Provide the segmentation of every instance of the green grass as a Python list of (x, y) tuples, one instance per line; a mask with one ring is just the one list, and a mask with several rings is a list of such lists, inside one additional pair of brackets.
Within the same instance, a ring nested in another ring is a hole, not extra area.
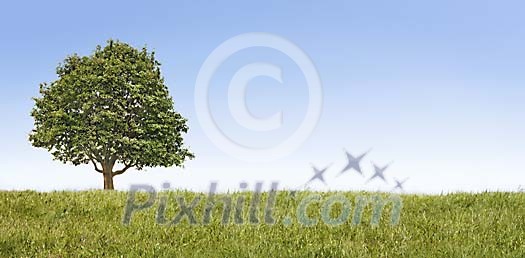
[[(159, 225), (154, 221), (159, 201), (150, 209), (134, 213), (130, 225), (126, 226), (121, 223), (128, 193), (95, 191), (83, 192), (63, 192), (41, 193), (26, 191), (22, 192), (0, 192), (0, 257), (7, 257), (246, 257), (525, 257), (525, 193), (513, 193), (454, 194), (437, 196), (402, 195), (403, 205), (399, 224), (394, 226), (389, 224), (391, 205), (387, 205), (381, 219), (381, 224), (375, 227), (369, 224), (372, 212), (371, 206), (365, 209), (362, 222), (356, 226), (350, 221), (340, 226), (330, 226), (321, 222), (313, 227), (300, 226), (295, 219), (289, 227), (280, 222), (273, 225), (264, 224), (222, 225), (221, 220), (223, 206), (219, 203), (213, 211), (212, 222), (208, 225), (190, 225), (187, 219), (176, 225)], [(279, 222), (285, 215), (293, 214), (300, 202), (308, 193), (302, 192), (295, 198), (290, 198), (288, 192), (279, 192), (274, 215)], [(170, 192), (166, 217), (171, 221), (178, 211), (174, 196), (185, 196), (188, 203), (198, 194), (187, 192)], [(309, 216), (320, 218), (320, 204), (315, 204), (308, 207)], [(354, 197), (367, 193), (344, 193), (355, 208)], [(196, 210), (197, 219), (202, 220), (205, 201)], [(341, 210), (341, 205), (335, 205), (332, 214), (335, 218)], [(235, 199), (242, 195), (250, 202), (248, 194), (234, 194)], [(264, 195), (260, 206), (264, 207), (268, 195)], [(248, 203), (243, 218), (248, 219)], [(323, 193), (324, 198), (335, 193)], [(138, 200), (143, 200), (146, 196), (142, 194)]]

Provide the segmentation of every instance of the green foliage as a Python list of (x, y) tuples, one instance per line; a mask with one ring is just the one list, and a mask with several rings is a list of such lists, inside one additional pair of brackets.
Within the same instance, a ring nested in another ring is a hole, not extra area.
[[(35, 127), (29, 138), (33, 146), (48, 149), (56, 159), (65, 163), (70, 162), (75, 165), (93, 163), (97, 171), (112, 169), (116, 162), (122, 164), (126, 167), (119, 173), (124, 173), (127, 168), (134, 167), (140, 170), (146, 167), (165, 166), (182, 166), (185, 160), (194, 156), (183, 145), (182, 133), (187, 133), (186, 119), (174, 110), (173, 103), (160, 72), (160, 64), (155, 58), (154, 53), (149, 53), (146, 48), (139, 50), (121, 42), (109, 40), (106, 47), (98, 46), (92, 55), (82, 57), (75, 54), (67, 57), (57, 69), (58, 80), (40, 85), (40, 98), (35, 98), (35, 107), (31, 114), (35, 121)], [(110, 171), (115, 175), (120, 171)]]
[[(127, 227), (121, 223), (127, 196), (127, 192), (104, 192), (100, 191), (39, 193), (27, 192), (0, 192), (0, 257), (525, 257), (525, 193), (502, 193), (456, 194), (436, 196), (403, 195), (403, 208), (400, 225), (390, 226), (388, 211), (383, 214), (379, 227), (372, 227), (367, 222), (355, 226), (349, 221), (341, 226), (333, 227), (321, 223), (312, 227), (301, 226), (295, 223), (287, 227), (280, 222), (274, 225), (257, 224), (225, 225), (221, 223), (222, 211), (218, 208), (214, 210), (211, 223), (207, 225), (191, 225), (185, 221), (174, 226), (155, 224), (155, 218), (159, 201), (151, 208), (134, 214), (131, 224)], [(275, 211), (277, 219), (295, 210), (301, 198), (309, 194), (308, 192), (298, 193), (298, 199), (289, 198), (290, 194), (286, 192), (278, 192)], [(166, 217), (170, 222), (176, 214), (175, 196), (184, 196), (188, 202), (198, 195), (205, 201), (208, 195), (179, 191), (170, 193)], [(201, 219), (204, 212), (204, 203), (196, 209), (197, 218)], [(366, 193), (343, 193), (350, 200)], [(236, 193), (230, 195), (234, 200), (241, 196), (249, 197), (250, 193)], [(311, 206), (312, 215), (319, 214), (320, 207)], [(263, 201), (258, 208), (262, 211), (266, 205)], [(365, 213), (364, 218), (370, 218), (370, 213)], [(244, 211), (248, 211), (248, 199)], [(322, 193), (326, 198), (331, 193)], [(147, 200), (145, 195), (140, 201)], [(249, 219), (245, 212), (244, 219)]]

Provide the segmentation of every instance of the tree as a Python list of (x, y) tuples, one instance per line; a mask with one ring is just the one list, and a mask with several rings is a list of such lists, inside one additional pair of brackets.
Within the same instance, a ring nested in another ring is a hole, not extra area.
[(50, 151), (55, 160), (65, 163), (69, 162), (76, 166), (91, 163), (96, 171), (102, 174), (104, 179), (104, 189), (113, 189), (113, 178), (133, 168), (140, 170), (146, 167), (161, 167), (182, 166), (185, 160), (195, 157), (184, 145), (182, 134), (188, 131), (185, 118), (175, 111), (174, 104), (160, 71), (160, 64), (155, 58), (154, 52), (148, 52), (147, 48), (136, 49), (125, 43), (109, 40), (105, 47), (97, 46), (93, 54), (89, 56), (69, 55), (56, 69), (58, 79), (53, 82), (40, 84), (40, 97), (34, 98), (35, 106), (31, 113), (35, 121), (35, 127), (28, 138), (34, 147), (44, 148)]

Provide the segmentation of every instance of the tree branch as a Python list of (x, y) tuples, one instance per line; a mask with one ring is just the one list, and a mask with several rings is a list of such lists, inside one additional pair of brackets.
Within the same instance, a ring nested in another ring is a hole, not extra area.
[(133, 165), (129, 164), (125, 164), (125, 167), (123, 169), (113, 172), (113, 176), (119, 175), (124, 173), (129, 169), (133, 167)]
[(103, 173), (103, 170), (99, 168), (95, 160), (91, 159), (90, 159), (92, 163), (93, 164), (96, 171), (100, 173)]
[(111, 166), (112, 167), (113, 167), (118, 159), (117, 155), (112, 155), (110, 158), (109, 163)]

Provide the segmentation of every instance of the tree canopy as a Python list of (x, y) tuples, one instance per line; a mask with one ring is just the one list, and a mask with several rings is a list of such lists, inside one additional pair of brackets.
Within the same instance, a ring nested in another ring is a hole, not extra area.
[[(122, 174), (132, 167), (141, 170), (146, 167), (161, 167), (182, 166), (186, 160), (195, 156), (183, 145), (183, 134), (188, 132), (187, 120), (175, 111), (173, 100), (161, 75), (160, 64), (155, 58), (154, 52), (148, 52), (147, 48), (137, 49), (125, 43), (109, 40), (105, 47), (97, 46), (93, 54), (88, 56), (70, 55), (55, 69), (59, 79), (50, 83), (41, 83), (40, 88), (40, 97), (34, 98), (35, 106), (31, 113), (36, 125), (31, 133), (29, 139), (33, 146), (48, 149), (56, 160), (75, 165), (92, 164), (96, 171), (104, 175), (104, 189), (113, 189), (113, 177)], [(121, 166), (119, 170), (114, 170), (117, 164)]]

